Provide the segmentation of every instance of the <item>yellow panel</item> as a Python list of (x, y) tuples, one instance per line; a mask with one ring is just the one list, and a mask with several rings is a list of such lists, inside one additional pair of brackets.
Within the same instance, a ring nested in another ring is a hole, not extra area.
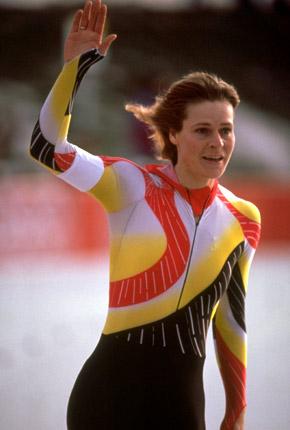
[(195, 297), (211, 284), (212, 284), (219, 274), (228, 257), (235, 247), (244, 240), (243, 232), (238, 221), (234, 220), (232, 224), (215, 243), (213, 247), (208, 252), (199, 262), (197, 262), (195, 267), (189, 271), (182, 298), (180, 305), (180, 309), (185, 306)]
[(258, 209), (255, 205), (250, 202), (243, 200), (240, 200), (236, 201), (231, 201), (231, 203), (237, 210), (250, 219), (258, 223), (262, 222), (261, 221), (261, 218), (260, 213)]
[(167, 243), (166, 239), (164, 235), (150, 235), (124, 235), (121, 240), (121, 242), (117, 240), (112, 240), (111, 247), (111, 281), (115, 281), (128, 278), (145, 271), (151, 267), (160, 260), (166, 249)]
[(62, 121), (60, 130), (59, 131), (58, 139), (62, 141), (64, 141), (67, 137), (69, 129), (71, 119), (71, 115), (67, 115), (63, 117), (63, 121)]
[(57, 122), (62, 121), (65, 112), (75, 84), (78, 67), (79, 58), (77, 58), (64, 66), (64, 73), (61, 73), (56, 82), (53, 88), (52, 93), (51, 105), (52, 113)]
[(174, 288), (165, 298), (165, 294), (158, 298), (156, 298), (145, 303), (122, 308), (110, 308), (104, 330), (104, 334), (110, 334), (136, 327), (153, 322), (166, 317), (176, 310), (179, 294), (179, 290)]
[(239, 333), (238, 334), (230, 324), (226, 316), (221, 312), (217, 312), (216, 317), (216, 326), (219, 332), (227, 346), (234, 355), (242, 362), (245, 367), (247, 366), (247, 353), (246, 334), (243, 338)]
[(112, 166), (105, 167), (105, 169), (103, 174), (101, 178), (98, 182), (89, 192), (94, 195), (103, 205), (108, 212), (116, 212), (122, 208), (122, 196), (120, 192), (120, 189), (117, 176), (114, 171)]
[(247, 255), (246, 254), (242, 254), (242, 255), (240, 258), (238, 263), (240, 268), (240, 272), (242, 277), (244, 287), (246, 292), (247, 292), (248, 283), (250, 267), (251, 266), (251, 262)]

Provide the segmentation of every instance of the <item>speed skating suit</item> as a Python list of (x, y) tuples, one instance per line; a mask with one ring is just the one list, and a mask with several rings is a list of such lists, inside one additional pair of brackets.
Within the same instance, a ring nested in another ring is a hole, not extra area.
[(180, 184), (170, 163), (142, 167), (127, 159), (93, 155), (67, 141), (73, 103), (79, 84), (90, 66), (103, 58), (96, 50), (91, 50), (66, 64), (42, 107), (31, 141), (31, 155), (69, 184), (82, 191), (88, 192), (101, 202), (107, 213), (110, 231), (110, 282), (108, 314), (101, 338), (95, 350), (84, 365), (76, 381), (69, 401), (67, 422), (69, 430), (152, 429), (205, 430), (203, 372), (206, 337), (211, 320), (217, 356), (226, 394), (226, 412), (222, 430), (231, 430), (234, 423), (245, 406), (246, 352), (245, 300), (250, 265), (260, 236), (260, 217), (258, 209), (251, 203), (240, 198), (216, 182), (211, 190), (207, 187), (196, 190), (188, 190)]

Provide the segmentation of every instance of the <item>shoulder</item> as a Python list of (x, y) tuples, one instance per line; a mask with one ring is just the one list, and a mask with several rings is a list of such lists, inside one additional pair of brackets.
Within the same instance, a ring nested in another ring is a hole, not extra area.
[(104, 165), (105, 171), (109, 172), (119, 178), (131, 180), (137, 178), (144, 180), (144, 176), (147, 174), (146, 169), (134, 161), (121, 157), (117, 157), (105, 156), (101, 155), (100, 157)]
[(217, 196), (226, 204), (228, 204), (232, 206), (243, 215), (255, 222), (260, 223), (261, 221), (261, 217), (260, 212), (256, 205), (253, 203), (238, 196), (223, 186), (219, 184)]
[(100, 155), (100, 159), (101, 158), (103, 162), (105, 167), (113, 166), (128, 165), (136, 168), (140, 170), (144, 170), (144, 168), (135, 162), (126, 158), (122, 157), (116, 157), (110, 156)]

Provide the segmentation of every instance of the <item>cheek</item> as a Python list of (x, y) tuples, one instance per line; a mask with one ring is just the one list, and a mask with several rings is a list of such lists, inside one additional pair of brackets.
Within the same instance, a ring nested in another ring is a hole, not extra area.
[(177, 150), (180, 156), (183, 157), (188, 157), (193, 151), (192, 145), (190, 141), (190, 140), (185, 137), (184, 137), (181, 142), (177, 145)]
[(233, 139), (229, 141), (227, 147), (227, 152), (230, 157), (233, 151), (234, 151), (235, 143), (235, 139)]
[(232, 141), (232, 151), (234, 149), (236, 140), (235, 138), (235, 134), (233, 134)]

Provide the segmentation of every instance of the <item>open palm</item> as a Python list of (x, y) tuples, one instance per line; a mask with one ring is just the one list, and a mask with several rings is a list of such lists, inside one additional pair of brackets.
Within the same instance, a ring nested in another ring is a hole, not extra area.
[(66, 39), (64, 47), (64, 61), (67, 62), (79, 55), (91, 49), (97, 48), (102, 55), (106, 55), (111, 43), (118, 37), (114, 34), (110, 34), (103, 40), (104, 29), (106, 21), (107, 9), (106, 5), (102, 4), (101, 0), (97, 0), (95, 1), (86, 1), (84, 8), (79, 10), (75, 13), (70, 31)]

